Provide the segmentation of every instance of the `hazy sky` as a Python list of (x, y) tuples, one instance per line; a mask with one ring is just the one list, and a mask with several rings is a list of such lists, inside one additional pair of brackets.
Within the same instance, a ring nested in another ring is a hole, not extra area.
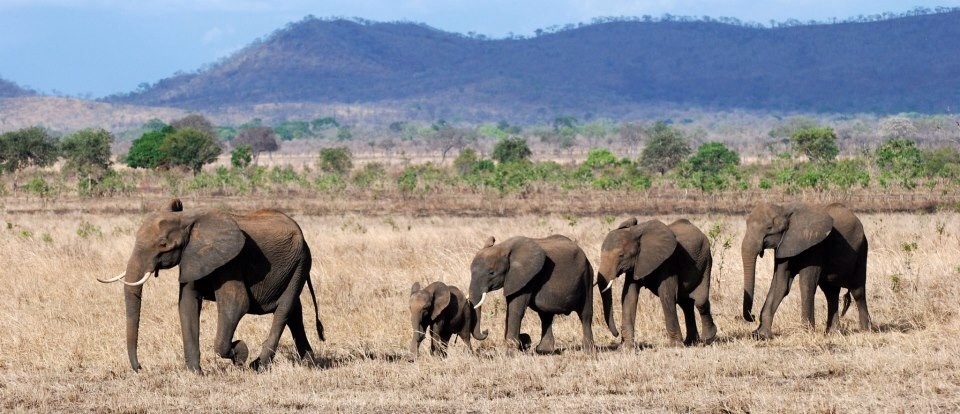
[(609, 16), (676, 15), (730, 17), (767, 24), (771, 20), (781, 21), (793, 18), (803, 21), (905, 11), (917, 7), (960, 7), (960, 0), (927, 1), (861, 0), (646, 0), (640, 1), (618, 0), (343, 0), (321, 1), (292, 0), (0, 0), (0, 77), (46, 93), (87, 94), (96, 97), (134, 90), (142, 82), (152, 83), (179, 71), (192, 71), (240, 49), (252, 41), (307, 15), (355, 17), (379, 21), (407, 20), (424, 23), (439, 29), (461, 33), (474, 32), (500, 38), (510, 33), (529, 35), (537, 28), (589, 21), (594, 17)]

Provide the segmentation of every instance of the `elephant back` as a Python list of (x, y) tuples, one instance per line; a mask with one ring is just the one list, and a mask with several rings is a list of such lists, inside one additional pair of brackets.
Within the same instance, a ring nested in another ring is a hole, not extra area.
[(711, 255), (709, 239), (699, 228), (686, 219), (679, 219), (672, 223), (668, 226), (675, 235), (679, 246), (689, 254), (689, 256), (699, 263), (702, 262)]
[(826, 207), (828, 214), (832, 217), (834, 230), (839, 233), (854, 251), (860, 250), (865, 241), (865, 236), (864, 229), (860, 220), (851, 210), (841, 203), (833, 203)]

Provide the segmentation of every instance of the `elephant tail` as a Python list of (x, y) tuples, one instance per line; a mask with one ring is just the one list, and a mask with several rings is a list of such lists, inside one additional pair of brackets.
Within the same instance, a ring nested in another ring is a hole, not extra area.
[(318, 336), (320, 341), (325, 341), (324, 332), (324, 328), (319, 318), (319, 313), (316, 296), (309, 272), (307, 272), (306, 279), (306, 283), (312, 298), (315, 312), (315, 320)]
[(843, 317), (846, 313), (850, 306), (851, 300), (851, 294), (849, 290), (848, 290), (843, 297), (843, 307), (841, 313), (841, 317)]

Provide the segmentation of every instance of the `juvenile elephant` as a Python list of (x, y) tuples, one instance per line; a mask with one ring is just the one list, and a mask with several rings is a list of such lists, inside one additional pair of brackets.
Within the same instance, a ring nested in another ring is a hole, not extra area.
[(753, 333), (754, 337), (769, 338), (775, 312), (783, 299), (788, 293), (794, 277), (800, 275), (802, 319), (814, 327), (814, 295), (818, 285), (825, 296), (827, 303), (827, 332), (835, 329), (838, 323), (839, 294), (842, 287), (847, 289), (845, 311), (851, 295), (858, 305), (860, 329), (870, 329), (871, 323), (866, 301), (865, 288), (868, 245), (862, 224), (855, 214), (841, 204), (835, 203), (825, 207), (798, 203), (783, 206), (763, 203), (755, 207), (746, 219), (746, 229), (741, 248), (744, 272), (743, 318), (754, 322), (752, 311), (757, 256), (762, 257), (765, 249), (775, 249), (775, 267), (772, 281), (760, 315), (760, 326)]
[[(622, 274), (627, 274), (622, 295), (622, 317), (623, 345), (626, 350), (635, 348), (634, 332), (639, 288), (646, 287), (659, 297), (663, 310), (668, 337), (677, 344), (681, 341), (681, 336), (676, 307), (680, 306), (684, 314), (686, 333), (683, 343), (690, 346), (701, 338), (706, 344), (714, 341), (717, 330), (711, 314), (709, 295), (712, 260), (709, 240), (698, 228), (685, 219), (677, 220), (668, 226), (656, 219), (638, 224), (636, 217), (625, 221), (607, 235), (602, 245), (601, 258), (597, 280), (603, 292), (609, 290), (614, 280)], [(699, 337), (693, 307), (700, 313), (702, 333)]]
[[(431, 354), (438, 354), (445, 356), (448, 343), (452, 335), (457, 334), (467, 346), (468, 350), (472, 353), (471, 333), (477, 320), (475, 310), (460, 289), (454, 286), (450, 286), (438, 281), (431, 284), (422, 289), (419, 283), (415, 282), (412, 286), (409, 302), (413, 335), (409, 347), (411, 358), (419, 357), (419, 345), (424, 339), (429, 326), (431, 341)], [(480, 340), (486, 339), (486, 331), (475, 337)]]
[[(476, 310), (481, 307), (488, 292), (503, 288), (507, 304), (505, 340), (521, 346), (520, 329), (521, 321), (528, 306), (537, 312), (541, 321), (541, 339), (536, 348), (537, 352), (548, 353), (555, 351), (555, 341), (552, 331), (552, 323), (556, 314), (569, 314), (576, 311), (581, 322), (583, 334), (583, 347), (586, 352), (595, 352), (591, 323), (593, 311), (593, 270), (582, 249), (569, 238), (559, 235), (554, 235), (546, 238), (536, 239), (524, 237), (513, 237), (497, 245), (492, 236), (474, 258), (471, 267), (470, 301), (475, 301)], [(619, 335), (608, 314), (608, 325), (614, 336)], [(605, 304), (610, 302), (610, 292), (602, 297)], [(479, 331), (479, 311), (478, 320), (473, 332)]]
[(323, 340), (323, 328), (319, 320), (314, 292), (310, 279), (311, 255), (300, 228), (291, 218), (277, 211), (261, 210), (242, 215), (212, 210), (206, 211), (184, 212), (180, 200), (174, 199), (167, 207), (146, 216), (136, 235), (136, 241), (125, 272), (111, 279), (99, 281), (106, 283), (121, 281), (125, 284), (124, 294), (126, 310), (126, 341), (129, 360), (133, 370), (139, 370), (137, 347), (143, 285), (151, 274), (158, 277), (158, 271), (179, 265), (180, 273), (179, 311), (186, 367), (199, 372), (199, 322), (202, 300), (217, 301), (218, 318), (214, 349), (220, 357), (229, 359), (241, 366), (249, 355), (244, 341), (233, 341), (233, 335), (241, 317), (246, 314), (274, 314), (271, 330), (261, 349), (259, 357), (250, 364), (254, 368), (265, 367), (272, 359), (285, 326), (289, 327), (300, 358), (312, 357), (312, 351), (305, 332), (299, 295), (306, 283), (313, 298), (318, 336)]

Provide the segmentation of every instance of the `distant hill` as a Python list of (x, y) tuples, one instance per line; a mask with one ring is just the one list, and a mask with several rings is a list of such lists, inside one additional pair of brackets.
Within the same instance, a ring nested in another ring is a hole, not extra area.
[(35, 95), (35, 92), (21, 87), (17, 84), (7, 80), (0, 78), (0, 98), (16, 97), (25, 96), (30, 96)]
[(608, 21), (542, 34), (536, 37), (488, 40), (440, 31), (423, 25), (408, 23), (379, 23), (307, 18), (284, 28), (204, 70), (160, 80), (145, 90), (106, 99), (113, 102), (170, 106), (211, 112), (260, 104), (373, 104), (392, 106), (427, 118), (455, 114), (471, 119), (499, 116), (534, 118), (564, 113), (620, 117), (635, 107), (656, 105), (695, 106), (710, 110), (743, 109), (827, 112), (943, 112), (960, 107), (960, 53), (956, 53), (960, 30), (960, 11), (870, 21), (770, 28), (705, 21)]

